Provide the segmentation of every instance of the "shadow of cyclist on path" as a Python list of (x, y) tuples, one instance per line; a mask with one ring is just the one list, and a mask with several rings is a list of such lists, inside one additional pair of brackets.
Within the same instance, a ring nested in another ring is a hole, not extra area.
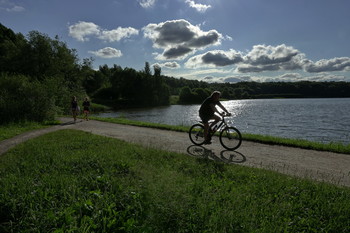
[(187, 148), (187, 152), (192, 156), (198, 158), (205, 158), (209, 159), (226, 163), (243, 163), (246, 161), (246, 157), (242, 154), (236, 151), (234, 151), (224, 150), (220, 152), (220, 157), (216, 155), (213, 151), (205, 148), (202, 146), (192, 145)]

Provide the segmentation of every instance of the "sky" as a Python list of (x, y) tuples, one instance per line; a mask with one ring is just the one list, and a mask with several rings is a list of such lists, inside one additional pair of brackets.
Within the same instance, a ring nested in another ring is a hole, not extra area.
[(75, 49), (81, 62), (86, 58), (92, 58), (94, 70), (104, 65), (127, 67), (142, 71), (147, 63), (161, 67), (162, 74), (173, 77), (200, 80), (208, 82), (225, 82), (254, 81), (258, 82), (279, 81), (293, 82), (298, 81), (343, 81), (350, 82), (350, 0), (345, 0), (0, 0), (0, 23), (16, 32), (26, 36), (31, 31), (38, 31), (52, 38), (56, 36), (70, 48)]

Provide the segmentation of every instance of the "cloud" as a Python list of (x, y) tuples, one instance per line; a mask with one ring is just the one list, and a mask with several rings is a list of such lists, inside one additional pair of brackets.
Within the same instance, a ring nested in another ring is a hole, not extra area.
[(225, 83), (231, 83), (244, 82), (248, 82), (252, 81), (251, 77), (249, 76), (233, 76), (235, 77), (230, 77), (224, 78), (221, 80)]
[(209, 64), (213, 64), (216, 66), (224, 66), (236, 64), (242, 61), (243, 60), (241, 54), (233, 50), (228, 51), (230, 52), (213, 51), (215, 52), (208, 52), (202, 56), (201, 60), (202, 58), (203, 63)]
[(165, 59), (175, 59), (179, 57), (185, 56), (189, 53), (193, 51), (194, 50), (188, 47), (183, 46), (179, 46), (175, 48), (171, 48), (169, 49), (164, 51), (163, 56), (167, 58)]
[(128, 38), (132, 36), (133, 35), (138, 35), (139, 31), (138, 30), (131, 27), (125, 28), (118, 27), (117, 29), (111, 30), (110, 31), (106, 30), (102, 30), (100, 34), (100, 36), (98, 36), (98, 38), (109, 42), (119, 41), (124, 38)]
[(203, 82), (204, 81), (211, 83), (233, 83), (244, 82), (248, 82), (253, 81), (251, 77), (249, 76), (238, 76), (220, 77), (207, 76), (203, 78)]
[(203, 13), (207, 11), (206, 10), (210, 8), (211, 6), (212, 5), (207, 5), (195, 3), (195, 1), (191, 0), (185, 0), (185, 1), (190, 7), (195, 9), (199, 12)]
[(282, 44), (277, 46), (257, 45), (253, 46), (252, 50), (244, 54), (241, 52), (231, 49), (227, 51), (219, 50), (214, 50), (201, 54), (192, 57), (185, 63), (185, 67), (190, 68), (217, 67), (222, 67), (236, 65), (236, 72), (241, 73), (247, 73), (254, 72), (252, 73), (267, 71), (277, 71), (302, 70), (307, 65), (311, 66), (312, 62), (306, 59), (304, 54), (290, 46)]
[(138, 0), (138, 1), (141, 6), (141, 7), (145, 8), (149, 8), (153, 7), (156, 1), (157, 0)]
[(149, 24), (142, 29), (144, 33), (144, 37), (153, 40), (153, 47), (156, 48), (163, 49), (163, 53), (155, 58), (161, 60), (172, 59), (182, 59), (193, 53), (199, 49), (203, 49), (209, 46), (216, 45), (220, 44), (221, 38), (222, 40), (222, 35), (215, 30), (211, 30), (206, 32), (201, 30), (198, 26), (194, 26), (184, 19), (174, 20), (164, 22), (157, 24)]
[(305, 71), (313, 73), (318, 72), (340, 71), (350, 71), (350, 58), (348, 57), (341, 57), (339, 58), (335, 58), (327, 60), (323, 59), (316, 62), (315, 63), (309, 62), (305, 65)]
[(287, 73), (285, 74), (274, 76), (258, 76), (252, 77), (253, 82), (254, 81), (261, 82), (294, 82), (305, 81), (326, 82), (330, 82), (334, 81), (337, 82), (342, 81), (349, 82), (350, 78), (342, 75), (336, 75), (324, 73), (321, 73), (313, 76), (303, 75), (299, 73)]
[(114, 48), (108, 47), (106, 47), (97, 51), (89, 51), (89, 53), (93, 54), (98, 57), (105, 58), (112, 58), (121, 57), (123, 55), (121, 51)]
[(225, 51), (221, 50), (213, 50), (215, 51), (210, 51), (203, 54), (198, 55), (191, 58), (185, 63), (185, 67), (190, 68), (208, 67), (209, 66), (220, 67), (237, 64), (243, 61), (243, 57), (241, 53), (237, 52), (234, 50)]
[(24, 7), (15, 5), (16, 6), (14, 6), (11, 8), (7, 8), (6, 11), (11, 12), (20, 12), (25, 11), (25, 8)]
[(91, 22), (89, 22), (79, 21), (79, 22), (73, 25), (69, 26), (69, 36), (70, 36), (82, 42), (90, 40), (86, 37), (88, 36), (93, 35), (98, 35), (100, 34), (100, 30), (99, 26)]
[(198, 68), (213, 67), (222, 67), (235, 65), (236, 67), (235, 71), (238, 73), (256, 73), (270, 71), (284, 71), (303, 70), (310, 73), (330, 72), (339, 71), (350, 71), (350, 57), (344, 57), (329, 59), (328, 60), (324, 59), (316, 62), (306, 59), (305, 55), (293, 47), (282, 44), (277, 46), (257, 45), (253, 46), (252, 50), (247, 52), (245, 55), (232, 49), (227, 51), (219, 50), (214, 50), (201, 54), (192, 57), (185, 63), (185, 67), (194, 69)]
[(282, 44), (277, 46), (255, 45), (251, 51), (244, 57), (244, 62), (237, 67), (237, 71), (245, 73), (248, 72), (276, 71), (279, 70), (291, 70), (302, 69), (303, 65), (305, 62), (305, 55), (301, 53), (297, 50), (292, 47)]
[(304, 77), (304, 80), (310, 81), (321, 82), (330, 82), (335, 81), (339, 82), (340, 81), (344, 81), (349, 82), (350, 80), (350, 78), (346, 77), (342, 75), (323, 74), (319, 74), (319, 75), (307, 77)]
[(163, 67), (171, 69), (177, 69), (181, 67), (177, 62), (167, 62), (163, 63), (157, 63), (153, 64), (153, 66), (158, 65), (156, 66)]
[(246, 55), (245, 60), (251, 64), (254, 65), (262, 65), (279, 64), (291, 61), (293, 57), (297, 55), (300, 52), (292, 47), (283, 44), (275, 47), (274, 46), (258, 45), (253, 46), (253, 49)]
[(241, 76), (240, 75), (228, 76), (227, 77), (223, 76), (214, 77), (210, 76), (206, 76), (203, 80), (204, 81), (212, 83), (216, 82), (217, 83), (227, 83), (248, 82), (252, 82), (250, 81), (259, 82), (296, 82), (305, 81), (326, 82), (330, 82), (334, 81), (337, 82), (342, 81), (349, 82), (350, 78), (348, 78), (342, 75), (331, 75), (324, 73), (313, 76), (304, 76), (298, 73), (287, 73), (282, 75), (270, 76), (272, 75), (266, 76), (253, 76), (249, 75)]
[(110, 30), (106, 30), (91, 22), (89, 22), (79, 21), (79, 22), (73, 25), (69, 26), (69, 36), (70, 36), (78, 40), (83, 42), (89, 40), (88, 36), (95, 36), (100, 39), (106, 41), (110, 42), (119, 41), (122, 39), (131, 37), (133, 35), (138, 35), (139, 31), (138, 30), (131, 27), (125, 28), (118, 27), (117, 29)]
[(8, 12), (21, 12), (25, 11), (25, 8), (21, 6), (15, 4), (7, 0), (1, 0), (0, 3), (0, 10), (4, 10)]

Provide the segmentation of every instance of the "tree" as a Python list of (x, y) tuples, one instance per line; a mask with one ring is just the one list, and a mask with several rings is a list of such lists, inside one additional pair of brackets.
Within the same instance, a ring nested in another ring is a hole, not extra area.
[(188, 86), (184, 86), (186, 87), (181, 88), (179, 96), (179, 102), (182, 103), (190, 103), (192, 101), (192, 97), (193, 95), (191, 90)]
[(161, 73), (161, 67), (159, 65), (155, 65), (153, 66), (154, 70), (154, 76), (159, 77), (160, 77)]
[(22, 50), (27, 42), (22, 34), (15, 34), (12, 30), (7, 28), (0, 23), (0, 71), (2, 72), (17, 73), (21, 73), (22, 66), (21, 61), (23, 60), (21, 54), (22, 56)]
[(151, 75), (151, 71), (150, 66), (148, 62), (145, 62), (144, 74), (145, 73), (147, 75)]

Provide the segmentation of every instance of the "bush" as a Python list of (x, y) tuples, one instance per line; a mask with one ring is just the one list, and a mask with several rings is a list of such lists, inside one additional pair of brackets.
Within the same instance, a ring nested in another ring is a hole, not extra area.
[(47, 120), (53, 120), (56, 113), (56, 108), (54, 95), (51, 92), (46, 86), (38, 81), (30, 81), (28, 77), (20, 75), (14, 75), (10, 76), (5, 74), (0, 74), (0, 122), (4, 123), (20, 121), (34, 121), (41, 122)]

